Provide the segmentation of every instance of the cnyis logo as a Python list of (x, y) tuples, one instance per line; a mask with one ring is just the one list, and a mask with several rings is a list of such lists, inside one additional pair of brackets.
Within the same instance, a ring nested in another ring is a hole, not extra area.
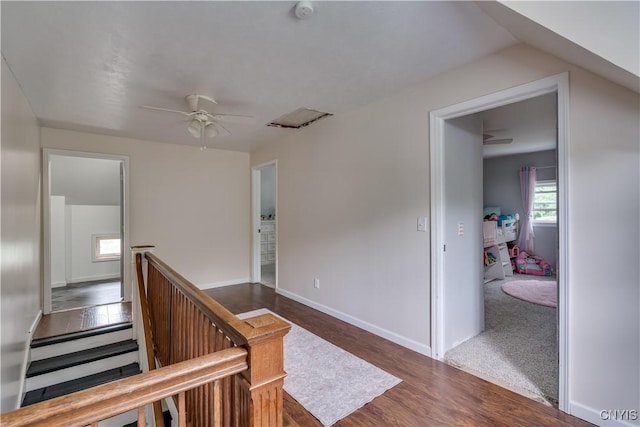
[(613, 410), (604, 410), (600, 411), (600, 417), (602, 420), (629, 421), (637, 421), (639, 418), (637, 410), (619, 409)]

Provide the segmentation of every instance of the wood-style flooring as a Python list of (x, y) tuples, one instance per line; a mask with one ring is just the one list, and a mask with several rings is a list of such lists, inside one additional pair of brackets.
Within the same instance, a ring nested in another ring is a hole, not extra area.
[[(362, 426), (590, 426), (591, 424), (538, 402), (529, 399), (441, 362), (417, 353), (275, 293), (273, 289), (258, 284), (244, 284), (206, 290), (205, 292), (236, 314), (260, 308), (267, 308), (313, 333), (400, 378), (402, 382), (336, 424), (341, 427)], [(285, 427), (321, 426), (319, 422), (285, 392)]]
[(53, 312), (70, 309), (117, 302), (121, 301), (121, 283), (119, 279), (109, 279), (107, 280), (102, 280), (70, 284), (62, 287), (56, 287), (51, 289), (51, 300)]
[(33, 337), (34, 340), (64, 335), (103, 327), (123, 323), (127, 323), (132, 321), (131, 307), (131, 302), (120, 302), (116, 303), (101, 305), (51, 313), (43, 316), (35, 330)]

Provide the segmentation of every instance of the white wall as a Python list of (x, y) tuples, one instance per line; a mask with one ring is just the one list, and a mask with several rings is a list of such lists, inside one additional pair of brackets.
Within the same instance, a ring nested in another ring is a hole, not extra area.
[(41, 128), (43, 147), (130, 156), (130, 240), (132, 245), (150, 244), (157, 245), (156, 254), (189, 280), (202, 287), (220, 284), (248, 281), (250, 252), (250, 179), (248, 153), (235, 152), (212, 149), (202, 150), (198, 147), (168, 144), (47, 128)]
[(24, 95), (3, 58), (1, 74), (1, 174), (1, 230), (0, 319), (2, 355), (0, 359), (0, 412), (16, 409), (20, 398), (20, 384), (25, 367), (24, 360), (29, 330), (37, 316), (41, 305), (41, 223), (40, 150), (38, 123)]
[[(524, 166), (555, 166), (557, 162), (556, 149), (537, 152), (484, 159), (483, 178), (484, 206), (494, 206), (501, 207), (503, 213), (517, 213), (524, 218), (524, 210), (522, 206), (519, 173), (519, 169)], [(554, 225), (534, 226), (535, 241), (534, 246), (536, 255), (540, 256), (550, 263), (555, 272), (557, 255), (558, 241), (557, 227)], [(537, 180), (556, 180), (556, 169), (549, 168), (537, 170)]]
[(66, 286), (67, 282), (66, 273), (66, 258), (67, 247), (66, 243), (65, 206), (65, 196), (51, 196), (50, 203), (50, 244), (51, 250), (50, 254), (51, 260), (51, 287), (58, 287)]
[[(616, 408), (638, 409), (640, 398), (640, 320), (639, 316), (640, 278), (637, 267), (640, 241), (640, 170), (639, 95), (565, 62), (521, 44), (433, 78), (409, 90), (342, 115), (331, 117), (298, 131), (278, 143), (251, 153), (252, 165), (278, 159), (279, 235), (279, 291), (321, 308), (420, 350), (430, 349), (430, 258), (428, 233), (416, 233), (416, 216), (429, 213), (429, 111), (563, 72), (570, 72), (569, 205), (570, 209), (569, 262), (570, 410), (597, 423), (601, 409)], [(604, 247), (616, 248), (616, 266), (595, 268), (592, 260), (601, 260)], [(321, 289), (313, 289), (313, 276), (321, 278)], [(615, 223), (599, 221), (615, 215)]]
[[(92, 261), (93, 243), (92, 236), (98, 234), (106, 234), (119, 235), (120, 217), (120, 206), (71, 205), (69, 207), (70, 213), (69, 217), (70, 223), (66, 225), (70, 228), (71, 252), (68, 256), (71, 260), (70, 282), (73, 283), (114, 278), (120, 278), (120, 261), (104, 261), (96, 262)], [(124, 259), (128, 259), (129, 255), (125, 254)]]
[(260, 177), (261, 185), (260, 183), (261, 201), (261, 215), (275, 215), (275, 200), (276, 170), (275, 165), (269, 165), (260, 169)]

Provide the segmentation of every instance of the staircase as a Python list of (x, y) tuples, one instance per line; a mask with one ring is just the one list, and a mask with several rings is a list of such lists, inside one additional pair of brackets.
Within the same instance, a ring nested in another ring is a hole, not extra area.
[[(109, 382), (135, 375), (141, 372), (139, 364), (138, 344), (133, 338), (132, 323), (123, 323), (86, 331), (78, 332), (54, 337), (35, 340), (31, 343), (30, 354), (31, 361), (26, 374), (26, 393), (22, 405), (26, 406)], [(103, 426), (122, 426), (137, 420), (137, 411), (132, 411), (99, 423)]]

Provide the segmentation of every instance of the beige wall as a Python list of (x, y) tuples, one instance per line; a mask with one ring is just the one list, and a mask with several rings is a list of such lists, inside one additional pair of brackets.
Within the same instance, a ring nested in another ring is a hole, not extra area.
[(17, 409), (24, 366), (24, 358), (30, 328), (39, 313), (41, 297), (40, 290), (41, 271), (40, 154), (39, 130), (36, 119), (28, 103), (5, 61), (2, 58), (1, 141), (1, 244), (0, 313), (2, 355), (0, 359), (1, 397), (0, 412)]
[(42, 145), (46, 148), (124, 155), (130, 157), (130, 241), (131, 245), (150, 244), (156, 245), (156, 254), (181, 274), (200, 287), (247, 281), (249, 276), (250, 237), (249, 210), (249, 154), (245, 153), (211, 149), (202, 150), (198, 147), (168, 144), (47, 128), (42, 128)]
[[(428, 233), (416, 232), (416, 216), (429, 214), (429, 112), (450, 105), (569, 70), (571, 98), (569, 159), (570, 253), (569, 260), (570, 410), (597, 423), (601, 409), (621, 408), (638, 409), (639, 400), (640, 321), (638, 312), (640, 278), (637, 266), (640, 241), (640, 190), (639, 95), (527, 46), (516, 46), (435, 77), (418, 86), (351, 112), (325, 119), (251, 155), (252, 165), (278, 159), (279, 291), (423, 352), (430, 349), (430, 242)], [(320, 277), (321, 289), (313, 289), (313, 277)]]

